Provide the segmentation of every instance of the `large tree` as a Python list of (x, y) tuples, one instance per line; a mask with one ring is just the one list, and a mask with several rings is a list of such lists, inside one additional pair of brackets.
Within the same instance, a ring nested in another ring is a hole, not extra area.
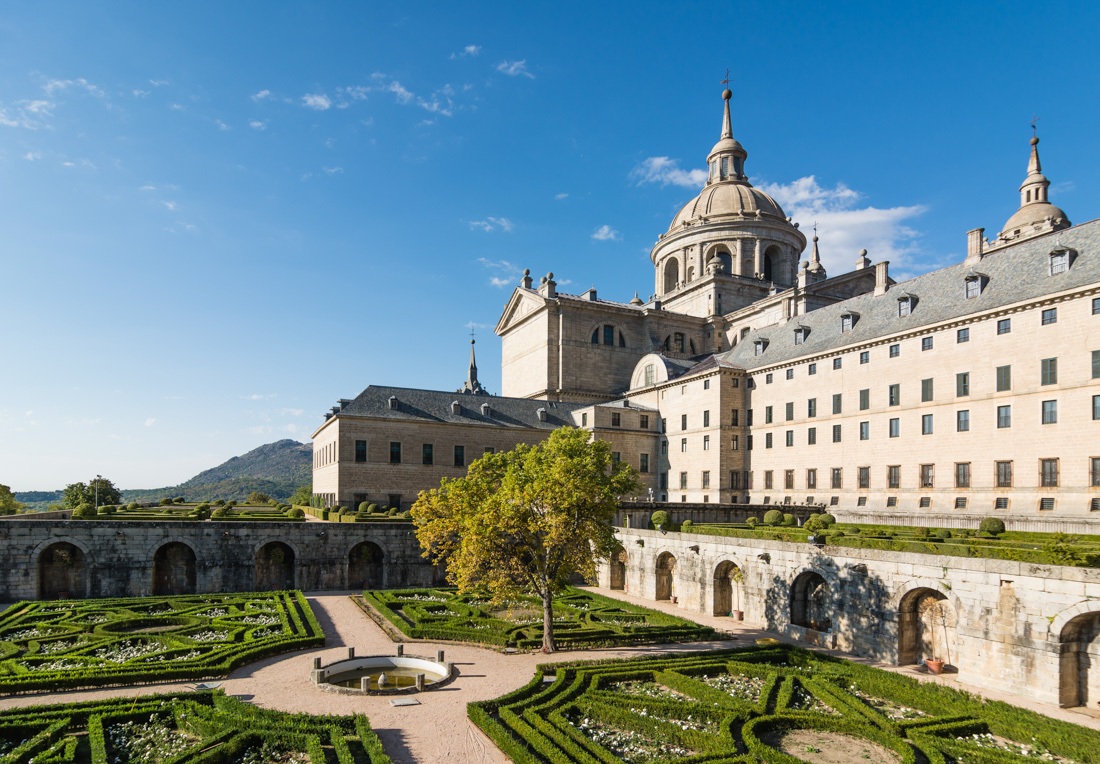
[(121, 496), (119, 491), (109, 479), (99, 477), (86, 484), (80, 482), (68, 485), (63, 492), (62, 504), (66, 508), (74, 510), (82, 504), (88, 504), (96, 506), (98, 497), (98, 505), (116, 505), (121, 503)]
[(9, 486), (0, 484), (0, 515), (12, 515), (17, 514), (27, 507), (24, 503), (17, 501)]
[(621, 496), (640, 490), (635, 471), (630, 466), (612, 460), (607, 442), (592, 439), (586, 430), (562, 427), (536, 446), (521, 445), (511, 452), (488, 454), (471, 464), (466, 477), (442, 481), (440, 488), (422, 492), (411, 511), (424, 556), (445, 562), (449, 582), (461, 591), (484, 588), (497, 600), (529, 592), (541, 598), (543, 607), (543, 651), (556, 650), (553, 631), (553, 600), (575, 573), (594, 583), (597, 563), (609, 557), (619, 547), (611, 524)]

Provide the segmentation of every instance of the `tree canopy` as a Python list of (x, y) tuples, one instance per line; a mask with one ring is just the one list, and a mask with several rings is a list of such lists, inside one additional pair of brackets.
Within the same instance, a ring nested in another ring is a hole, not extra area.
[(592, 439), (586, 430), (562, 427), (536, 446), (521, 445), (512, 451), (487, 455), (472, 463), (465, 477), (443, 481), (438, 489), (421, 492), (411, 512), (424, 555), (446, 564), (448, 581), (463, 591), (484, 588), (497, 600), (531, 592), (542, 599), (544, 623), (543, 650), (554, 651), (552, 600), (576, 573), (594, 583), (597, 564), (619, 549), (611, 523), (621, 496), (640, 490), (635, 471), (628, 465), (612, 460), (607, 442)]
[(287, 500), (290, 504), (295, 505), (310, 506), (312, 498), (312, 483), (308, 483), (298, 487), (292, 496)]
[(25, 504), (16, 500), (14, 495), (9, 486), (0, 484), (0, 515), (12, 515), (17, 514), (23, 510), (26, 506)]
[(109, 479), (100, 477), (91, 481), (86, 485), (80, 482), (68, 485), (63, 491), (62, 504), (65, 508), (74, 510), (82, 504), (89, 504), (95, 507), (98, 499), (98, 505), (110, 504), (114, 505), (122, 503), (121, 495), (119, 491)]

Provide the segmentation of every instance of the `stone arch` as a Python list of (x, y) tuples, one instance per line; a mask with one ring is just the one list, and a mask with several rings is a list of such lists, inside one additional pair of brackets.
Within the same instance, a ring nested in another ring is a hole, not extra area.
[(675, 574), (677, 562), (676, 557), (670, 552), (666, 551), (659, 554), (656, 560), (655, 571), (655, 600), (670, 600), (674, 595), (674, 588)]
[(727, 245), (714, 245), (705, 257), (705, 269), (709, 271), (712, 265), (717, 266), (715, 270), (731, 274), (734, 272), (733, 267), (733, 257)]
[(1087, 706), (1100, 699), (1100, 609), (1081, 611), (1067, 619), (1058, 631), (1059, 659), (1059, 705), (1064, 707)]
[(734, 613), (743, 613), (743, 571), (735, 562), (728, 560), (720, 561), (714, 570), (713, 583), (713, 604), (712, 611), (713, 615), (720, 616), (734, 615)]
[(385, 552), (380, 545), (372, 541), (364, 540), (354, 545), (348, 553), (347, 578), (348, 587), (354, 589), (366, 589), (383, 588), (385, 584)]
[(256, 591), (273, 591), (295, 589), (295, 579), (297, 552), (288, 542), (281, 540), (274, 540), (263, 544), (256, 549), (254, 557), (255, 562), (254, 587)]
[(695, 280), (695, 270), (694, 266), (687, 266), (685, 282), (690, 282)]
[(951, 604), (955, 611), (960, 625), (966, 623), (969, 617), (963, 602), (955, 592), (949, 589), (945, 590), (939, 580), (919, 577), (906, 580), (895, 588), (886, 607), (887, 611), (896, 613), (900, 610), (902, 599), (913, 590), (923, 588), (943, 593)]
[(188, 544), (181, 541), (169, 541), (158, 546), (152, 553), (152, 592), (154, 596), (189, 594), (196, 593), (197, 556), (194, 549)]
[(762, 263), (764, 279), (778, 283), (786, 280), (782, 278), (783, 274), (783, 263), (782, 250), (779, 245), (774, 244), (767, 247), (763, 254)]
[(88, 593), (88, 560), (84, 550), (79, 546), (69, 541), (57, 539), (42, 548), (35, 557), (37, 569), (37, 597), (41, 600), (80, 598), (86, 597)]
[(936, 589), (928, 587), (919, 587), (908, 590), (898, 602), (898, 665), (916, 664), (921, 658), (938, 658), (950, 664), (953, 656), (957, 656), (957, 639), (958, 613), (946, 594)]
[(664, 266), (664, 284), (663, 291), (667, 293), (672, 291), (679, 285), (679, 261), (674, 257), (669, 257)]
[(822, 573), (816, 570), (805, 570), (798, 574), (790, 586), (790, 624), (819, 631), (830, 631), (832, 626), (831, 611), (832, 613), (833, 588)]
[(626, 574), (628, 559), (628, 555), (625, 549), (621, 547), (611, 555), (610, 562), (609, 588), (613, 590), (625, 590), (626, 582)]

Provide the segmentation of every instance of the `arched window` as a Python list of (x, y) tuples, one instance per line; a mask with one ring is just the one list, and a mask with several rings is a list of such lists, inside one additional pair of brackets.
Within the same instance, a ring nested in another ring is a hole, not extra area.
[(773, 266), (771, 254), (766, 254), (763, 259), (763, 273), (764, 279), (769, 281), (773, 280)]
[(674, 258), (667, 261), (664, 270), (664, 291), (669, 292), (675, 289), (679, 282), (679, 270), (678, 261)]
[(684, 353), (685, 349), (685, 338), (684, 334), (680, 333), (674, 333), (674, 347), (675, 352), (680, 353)]
[(614, 344), (614, 327), (611, 325), (605, 325), (603, 328), (603, 344), (613, 346)]
[(593, 330), (591, 338), (591, 344), (598, 344), (599, 340), (599, 327)]
[(626, 344), (625, 339), (623, 334), (621, 331), (618, 332), (619, 346), (625, 348)]

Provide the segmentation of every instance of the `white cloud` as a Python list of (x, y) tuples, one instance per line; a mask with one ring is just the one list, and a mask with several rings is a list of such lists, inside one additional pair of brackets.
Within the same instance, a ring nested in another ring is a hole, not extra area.
[(481, 46), (475, 45), (467, 45), (460, 53), (452, 53), (450, 57), (452, 60), (463, 57), (475, 57), (481, 52)]
[(331, 99), (325, 94), (307, 94), (302, 97), (304, 105), (315, 110), (321, 111), (328, 110), (332, 105)]
[(243, 399), (248, 400), (265, 400), (270, 399), (276, 397), (276, 394), (252, 394), (250, 395), (242, 396)]
[(484, 267), (491, 270), (499, 271), (503, 275), (495, 276), (491, 276), (489, 280), (490, 285), (498, 288), (502, 288), (514, 285), (518, 280), (522, 270), (516, 265), (506, 260), (496, 261), (484, 257), (480, 257), (476, 260)]
[(563, 200), (567, 198), (568, 198), (569, 194), (567, 193), (559, 193), (554, 196), (555, 200)]
[(514, 279), (505, 278), (497, 277), (490, 277), (490, 284), (495, 287), (502, 288), (510, 285), (514, 283)]
[(288, 432), (292, 434), (296, 434), (299, 430), (299, 426), (293, 423), (291, 423), (283, 426), (278, 429)]
[(29, 417), (33, 415), (33, 410), (28, 410), (25, 412), (25, 416)]
[(173, 201), (164, 201), (160, 202), (170, 211), (175, 211), (177, 208), (177, 203)]
[(61, 80), (50, 80), (43, 86), (43, 90), (48, 94), (67, 91), (71, 88), (84, 90), (90, 94), (99, 97), (106, 97), (106, 93), (95, 85), (82, 78), (77, 79)]
[(480, 256), (477, 260), (482, 266), (492, 269), (507, 270), (516, 270), (518, 267), (508, 261), (494, 261)]
[[(758, 184), (759, 188), (773, 197), (799, 225), (807, 237), (812, 237), (813, 224), (817, 222), (821, 257), (827, 271), (834, 275), (849, 271), (860, 249), (866, 248), (872, 261), (890, 260), (892, 265), (902, 269), (919, 250), (920, 233), (905, 223), (928, 210), (924, 205), (900, 206), (889, 208), (855, 206), (864, 196), (841, 183), (832, 188), (821, 187), (814, 176), (807, 176), (787, 184), (767, 183)], [(808, 260), (809, 248), (803, 257)]]
[(251, 96), (251, 99), (257, 102), (261, 101), (271, 96), (271, 91), (267, 89), (264, 89), (256, 93)]
[(405, 88), (396, 80), (389, 83), (385, 89), (390, 92), (394, 93), (397, 100), (400, 104), (407, 104), (414, 98), (414, 94)]
[(671, 184), (679, 186), (695, 188), (700, 187), (704, 184), (707, 178), (707, 170), (699, 169), (685, 170), (679, 167), (678, 160), (663, 157), (650, 157), (644, 160), (631, 171), (630, 178), (640, 185), (644, 183), (658, 183), (663, 186)]
[(156, 422), (156, 418), (147, 418), (144, 423), (144, 427), (149, 427), (153, 426)]
[(350, 86), (344, 88), (343, 91), (348, 97), (354, 100), (367, 100), (369, 88), (362, 86)]
[(299, 409), (285, 408), (281, 410), (281, 415), (286, 416), (286, 415), (295, 416), (302, 416), (304, 413), (304, 409)]
[(485, 324), (478, 323), (473, 321), (470, 321), (463, 325), (469, 329), (481, 329), (488, 328), (489, 325)]
[(470, 221), (470, 226), (472, 230), (476, 229), (486, 232), (494, 231), (497, 226), (505, 232), (511, 232), (514, 228), (514, 223), (507, 218), (490, 216), (484, 220), (476, 221)]
[(252, 120), (249, 124), (253, 129), (260, 130), (266, 130), (266, 123), (262, 121), (256, 120)]
[(510, 61), (505, 60), (498, 64), (496, 70), (502, 73), (511, 76), (524, 76), (534, 80), (535, 76), (526, 69), (526, 60)]
[(37, 152), (28, 152), (22, 156), (25, 160), (30, 161), (35, 161), (41, 159), (42, 155)]
[(169, 108), (174, 111), (181, 111), (186, 110), (184, 106), (178, 103), (172, 103)]
[(53, 102), (42, 100), (32, 100), (30, 101), (21, 101), (20, 103), (23, 107), (27, 111), (33, 114), (38, 114), (48, 116), (52, 116), (52, 110), (54, 106)]
[(180, 400), (184, 399), (184, 396), (178, 395), (167, 395), (169, 396), (164, 396), (165, 400)]
[(158, 87), (165, 86), (170, 84), (170, 82), (166, 80), (153, 80), (151, 79), (147, 81), (153, 86)]
[(229, 131), (230, 127), (220, 119), (215, 119), (215, 123), (221, 131)]
[(146, 191), (152, 191), (157, 189), (154, 185), (145, 185), (141, 187), (140, 186), (139, 190)]
[(595, 230), (591, 237), (592, 239), (600, 241), (616, 241), (621, 240), (621, 236), (620, 232), (610, 226), (605, 224)]
[(246, 433), (259, 435), (269, 431), (271, 429), (262, 425), (256, 425), (258, 426), (249, 427), (245, 429)]
[(339, 174), (344, 172), (343, 167), (323, 167), (322, 170), (326, 173), (330, 175)]
[(132, 92), (133, 96), (141, 98), (147, 97), (151, 93), (148, 91), (138, 89), (134, 89)]

